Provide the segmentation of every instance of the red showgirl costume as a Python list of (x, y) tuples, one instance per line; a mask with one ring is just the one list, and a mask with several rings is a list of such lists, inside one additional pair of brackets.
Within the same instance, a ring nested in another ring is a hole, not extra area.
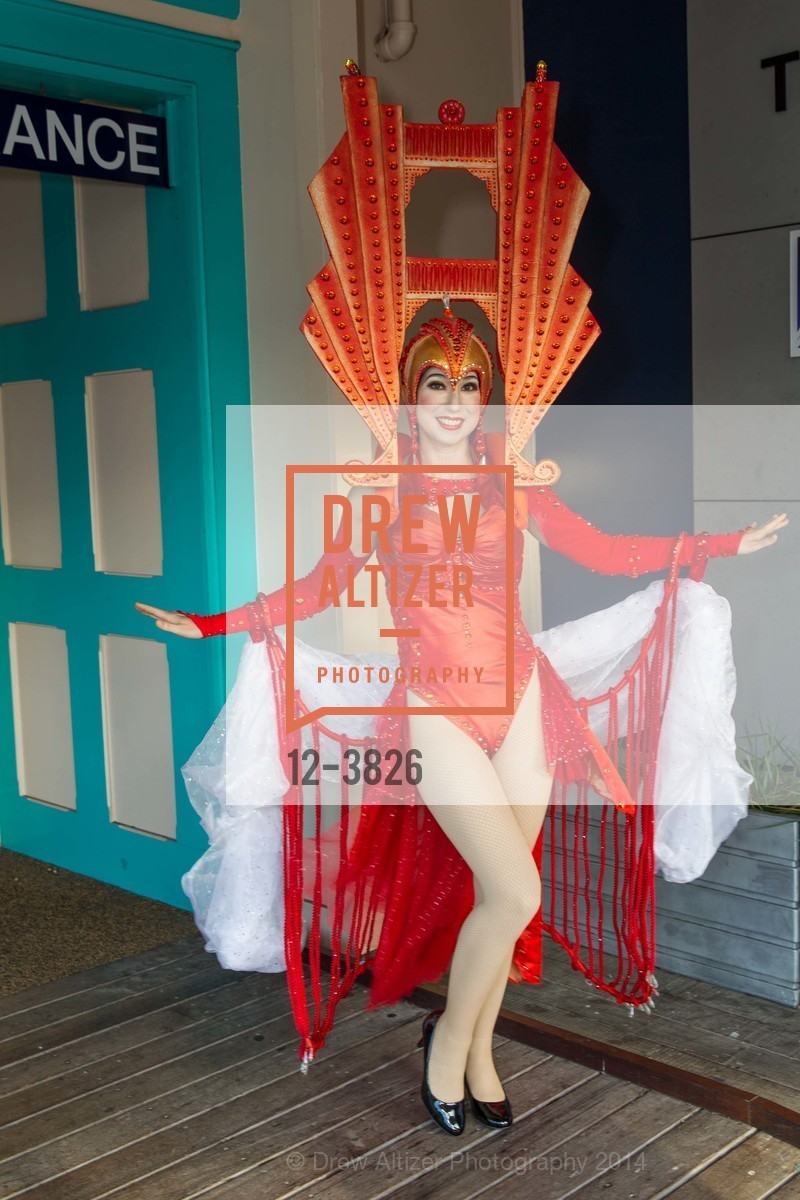
[[(679, 568), (699, 582), (709, 556), (736, 554), (743, 532), (665, 537), (604, 534), (566, 506), (553, 487), (561, 472), (553, 461), (530, 464), (521, 456), (530, 434), (600, 332), (587, 307), (590, 290), (567, 261), (588, 193), (552, 140), (558, 84), (546, 81), (542, 64), (519, 109), (500, 109), (495, 125), (467, 126), (457, 105), (441, 106), (442, 125), (408, 125), (397, 106), (378, 105), (375, 82), (352, 70), (342, 81), (348, 130), (310, 187), (332, 257), (308, 288), (313, 302), (302, 328), (323, 365), (375, 434), (381, 451), (372, 465), (352, 464), (346, 480), (379, 489), (397, 507), (404, 490), (429, 494), (423, 553), (408, 554), (394, 535), (377, 553), (382, 570), (402, 578), (415, 566), (446, 561), (471, 568), (472, 607), (392, 606), (395, 627), (418, 630), (398, 639), (399, 661), (407, 675), (389, 691), (371, 736), (360, 744), (408, 749), (407, 686), (430, 704), (463, 710), (447, 714), (492, 756), (510, 726), (512, 714), (476, 710), (517, 704), (538, 661), (547, 760), (555, 770), (552, 802), (533, 854), (541, 873), (550, 879), (550, 900), (518, 940), (513, 960), (528, 983), (540, 982), (542, 930), (562, 945), (589, 981), (630, 1006), (652, 1005), (655, 958), (653, 807), (656, 755), (669, 683)], [(318, 805), (312, 838), (304, 836), (302, 787), (290, 784), (283, 806), (284, 959), (305, 1070), (333, 1025), (335, 1007), (364, 969), (371, 968), (370, 1007), (394, 1002), (446, 970), (462, 923), (474, 903), (472, 873), (409, 782), (392, 787), (382, 781), (366, 787), (355, 817), (342, 782), (342, 818), (323, 833)], [(634, 576), (669, 570), (652, 627), (618, 684), (592, 700), (576, 699), (525, 627), (520, 607), (523, 531), (532, 515), (547, 546), (598, 572)], [(486, 434), (482, 447), (486, 465), (513, 469), (511, 496), (503, 495), (504, 473), (494, 470), (462, 485), (424, 473), (391, 472), (415, 456), (408, 438), (396, 431), (402, 382), (413, 402), (424, 365), (441, 362), (453, 378), (464, 372), (466, 351), (482, 377), (481, 401), (488, 401), (490, 357), (481, 368), (480, 346), (467, 323), (449, 315), (429, 323), (401, 356), (408, 323), (424, 302), (442, 296), (478, 302), (495, 326), (506, 395), (506, 434)], [(433, 168), (464, 168), (485, 181), (498, 216), (497, 261), (406, 259), (403, 212), (416, 178)], [(308, 711), (300, 694), (286, 695), (285, 646), (274, 627), (321, 610), (331, 599), (330, 579), (341, 593), (368, 559), (346, 551), (325, 554), (310, 575), (286, 588), (224, 615), (192, 616), (205, 635), (247, 628), (264, 650), (272, 674), (282, 757), (303, 746), (299, 731), (286, 732), (285, 707)], [(478, 490), (481, 503), (473, 538), (452, 553), (443, 545), (436, 493)], [(453, 663), (484, 668), (482, 683), (409, 682), (413, 669)], [(591, 861), (586, 845), (590, 785), (600, 796), (600, 862)], [(331, 943), (330, 975), (324, 999), (320, 917), (326, 903)], [(317, 750), (321, 733), (348, 746), (358, 742), (314, 718), (309, 727)], [(312, 900), (307, 950), (313, 1019), (303, 956), (303, 896)], [(590, 707), (607, 709), (607, 735), (602, 742), (590, 727)], [(506, 549), (511, 556), (512, 595), (506, 599)], [(616, 880), (611, 899), (603, 889), (603, 875)], [(569, 785), (576, 787), (576, 803), (566, 804)]]

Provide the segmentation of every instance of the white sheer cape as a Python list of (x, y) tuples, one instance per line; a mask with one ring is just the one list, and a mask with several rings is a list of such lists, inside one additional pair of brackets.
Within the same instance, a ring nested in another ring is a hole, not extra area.
[[(277, 724), (269, 663), (263, 644), (246, 641), (235, 682), (218, 718), (182, 769), (189, 797), (209, 840), (209, 848), (182, 878), (182, 887), (191, 902), (198, 927), (222, 966), (232, 970), (274, 972), (286, 970), (283, 945), (282, 797), (290, 786), (279, 761)], [(679, 578), (672, 677), (660, 737), (655, 788), (655, 869), (671, 882), (688, 882), (701, 876), (716, 851), (746, 813), (751, 776), (737, 763), (732, 708), (737, 684), (731, 645), (731, 610), (728, 601), (705, 582)], [(600, 696), (616, 683), (636, 658), (663, 596), (664, 580), (658, 580), (607, 608), (532, 636), (576, 698)], [(380, 706), (392, 683), (348, 684), (352, 692), (345, 700), (342, 684), (317, 683), (317, 665), (367, 664), (397, 666), (397, 657), (385, 654), (336, 655), (295, 639), (295, 670), (300, 693), (308, 707), (327, 705)], [(324, 717), (331, 730), (363, 737), (374, 731), (375, 716)], [(602, 704), (590, 709), (591, 726), (601, 742), (606, 742)], [(625, 729), (627, 705), (619, 705), (619, 728)]]

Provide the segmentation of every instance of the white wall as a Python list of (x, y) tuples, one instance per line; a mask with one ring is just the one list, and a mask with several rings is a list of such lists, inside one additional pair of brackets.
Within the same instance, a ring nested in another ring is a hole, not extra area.
[[(256, 425), (255, 470), (260, 588), (268, 591), (283, 584), (285, 573), (284, 519), (275, 520), (275, 513), (283, 514), (287, 455), (285, 433), (292, 427), (291, 406), (334, 402), (339, 393), (327, 381), (298, 328), (309, 302), (304, 288), (325, 260), (324, 242), (305, 187), (341, 133), (338, 75), (356, 43), (354, 8), (348, 0), (242, 0), (240, 17), (236, 24), (239, 40), (240, 128), (252, 403), (272, 406), (277, 437), (270, 436), (266, 422)], [(319, 421), (304, 423), (303, 453), (295, 460), (334, 462), (332, 421), (324, 408)], [(322, 549), (307, 539), (297, 549), (298, 574), (311, 568)]]
[(800, 48), (800, 7), (792, 0), (688, 0), (693, 269), (693, 360), (695, 415), (695, 529), (732, 530), (786, 510), (790, 522), (776, 544), (755, 555), (717, 562), (711, 568), (715, 585), (731, 602), (738, 685), (734, 713), (738, 733), (772, 722), (794, 747), (800, 746), (797, 681), (800, 671), (797, 600), (800, 581), (800, 474), (796, 467), (800, 442), (800, 358), (789, 357), (789, 230), (800, 226), (800, 63), (787, 65), (787, 110), (775, 113), (773, 71), (760, 69), (761, 59)]

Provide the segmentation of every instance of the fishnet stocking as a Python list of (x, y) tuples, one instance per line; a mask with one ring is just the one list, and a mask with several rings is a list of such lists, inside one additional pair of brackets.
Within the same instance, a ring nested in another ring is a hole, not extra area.
[[(531, 853), (545, 814), (552, 783), (544, 753), (538, 673), (535, 669), (500, 749), (491, 760), (470, 736), (444, 716), (408, 716), (412, 744), (422, 752), (422, 779), (418, 787), (423, 800), (474, 874), (476, 903), (462, 925), (450, 965), (446, 1006), (436, 1025), (431, 1050), (428, 1079), (433, 1094), (446, 1102), (463, 1098), (465, 1071), (472, 1093), (481, 1100), (501, 1099), (504, 1091), (493, 1064), (491, 1052), (492, 1033), (503, 998), (514, 944), (541, 904), (541, 881)], [(431, 707), (411, 692), (408, 700), (412, 706)]]

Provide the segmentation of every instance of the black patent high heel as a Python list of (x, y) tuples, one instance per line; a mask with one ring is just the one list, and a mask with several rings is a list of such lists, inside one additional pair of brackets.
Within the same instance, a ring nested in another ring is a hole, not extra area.
[(424, 1048), (423, 1063), (423, 1079), (421, 1087), (421, 1096), (426, 1108), (437, 1124), (449, 1134), (460, 1135), (465, 1128), (465, 1099), (454, 1102), (441, 1101), (434, 1096), (428, 1084), (428, 1066), (432, 1037), (438, 1018), (444, 1010), (440, 1009), (426, 1014), (422, 1026), (422, 1036), (417, 1045)]
[(503, 1099), (499, 1101), (484, 1101), (476, 1099), (472, 1094), (465, 1076), (465, 1095), (469, 1100), (474, 1116), (483, 1123), (492, 1128), (505, 1128), (511, 1125), (513, 1121), (513, 1116), (509, 1100), (505, 1093)]

